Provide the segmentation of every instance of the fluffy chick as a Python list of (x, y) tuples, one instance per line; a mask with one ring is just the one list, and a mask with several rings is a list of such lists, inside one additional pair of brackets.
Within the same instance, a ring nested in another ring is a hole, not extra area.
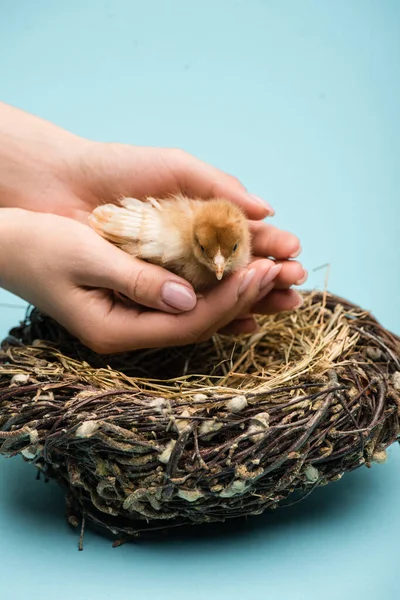
[(189, 281), (196, 291), (212, 286), (216, 281), (249, 263), (251, 254), (250, 234), (247, 220), (241, 209), (229, 201), (219, 198), (208, 200), (193, 199), (180, 195), (176, 195), (160, 201), (149, 197), (144, 201), (131, 198), (122, 198), (120, 205), (108, 204), (97, 207), (89, 217), (89, 223), (98, 234), (130, 254), (144, 260), (164, 267)]

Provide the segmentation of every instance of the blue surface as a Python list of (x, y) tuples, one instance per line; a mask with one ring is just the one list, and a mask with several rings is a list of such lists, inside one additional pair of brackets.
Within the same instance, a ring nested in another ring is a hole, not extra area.
[[(0, 96), (5, 100), (88, 137), (150, 145), (180, 146), (241, 178), (250, 190), (268, 199), (277, 208), (276, 224), (300, 234), (304, 248), (303, 259), (311, 274), (308, 286), (322, 286), (325, 272), (311, 269), (330, 263), (329, 289), (371, 309), (385, 326), (400, 334), (399, 298), (400, 226), (400, 2), (394, 0), (278, 1), (262, 0), (142, 0), (71, 0), (65, 3), (48, 0), (0, 0)], [(64, 523), (63, 495), (54, 484), (37, 484), (34, 470), (17, 459), (0, 461), (0, 600), (17, 600), (31, 597), (85, 600), (130, 597), (142, 600), (220, 599), (327, 600), (393, 600), (399, 596), (398, 559), (400, 468), (400, 453), (396, 445), (390, 452), (388, 464), (354, 472), (337, 483), (316, 491), (305, 503), (255, 519), (180, 539), (125, 546), (112, 550), (108, 540), (88, 531), (83, 554), (76, 551), (77, 539)], [(23, 302), (0, 291), (0, 302), (19, 306), (0, 307), (0, 335), (24, 316)]]

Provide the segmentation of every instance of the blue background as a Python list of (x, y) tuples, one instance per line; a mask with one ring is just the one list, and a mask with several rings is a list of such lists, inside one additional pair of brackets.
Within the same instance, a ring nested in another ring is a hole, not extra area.
[[(385, 0), (272, 0), (110, 0), (53, 0), (0, 0), (0, 98), (48, 119), (85, 137), (150, 145), (179, 146), (241, 178), (249, 189), (270, 201), (277, 210), (276, 225), (296, 232), (303, 241), (303, 260), (311, 275), (307, 287), (322, 287), (326, 271), (312, 269), (330, 263), (329, 288), (372, 311), (386, 327), (400, 334), (399, 298), (400, 224), (400, 2)], [(271, 598), (275, 600), (391, 599), (398, 598), (400, 453), (394, 446), (385, 465), (356, 471), (335, 484), (318, 490), (305, 503), (238, 524), (194, 532), (191, 537), (125, 546), (113, 550), (108, 540), (88, 531), (83, 554), (77, 552), (77, 539), (64, 522), (63, 495), (55, 485), (36, 483), (34, 470), (18, 459), (0, 461), (0, 576), (2, 600), (17, 600), (29, 597), (85, 600), (128, 597), (146, 599)], [(0, 290), (0, 335), (24, 315), (24, 303)]]

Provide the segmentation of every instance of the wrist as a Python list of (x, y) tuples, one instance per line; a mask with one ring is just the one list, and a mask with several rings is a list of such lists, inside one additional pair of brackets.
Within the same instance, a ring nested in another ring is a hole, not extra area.
[(23, 210), (16, 208), (0, 208), (0, 287), (14, 293), (15, 292), (13, 279), (18, 268), (20, 254), (24, 252), (22, 238), (26, 220), (29, 215), (28, 211)]
[(71, 173), (71, 165), (76, 161), (76, 157), (89, 142), (65, 130), (34, 116), (9, 106), (0, 103), (0, 207), (18, 207), (47, 212), (53, 212), (48, 202), (43, 203), (43, 197), (52, 195), (55, 204), (65, 188)]

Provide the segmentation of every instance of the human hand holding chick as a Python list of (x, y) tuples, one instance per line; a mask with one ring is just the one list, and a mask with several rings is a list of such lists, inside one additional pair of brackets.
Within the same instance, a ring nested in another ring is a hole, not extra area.
[[(180, 150), (136, 147), (128, 145), (92, 142), (71, 134), (52, 124), (0, 102), (0, 207), (17, 207), (43, 213), (53, 213), (85, 223), (95, 207), (124, 196), (142, 197), (149, 196), (158, 197), (178, 192), (206, 200), (212, 197), (224, 197), (242, 208), (249, 220), (254, 258), (273, 257), (277, 264), (267, 263), (276, 270), (268, 273), (273, 280), (272, 290), (265, 289), (261, 298), (225, 330), (234, 333), (250, 331), (254, 325), (250, 312), (265, 314), (294, 309), (299, 302), (299, 295), (290, 287), (305, 281), (306, 273), (301, 264), (292, 259), (300, 253), (299, 238), (260, 220), (273, 212), (268, 205), (251, 194), (234, 178)], [(192, 309), (196, 301), (188, 286), (170, 288), (169, 304), (159, 304), (160, 311), (186, 311)], [(141, 262), (141, 279), (148, 283), (152, 270)], [(86, 264), (92, 254), (88, 257), (81, 255), (80, 259)], [(161, 268), (163, 281), (170, 276)], [(141, 300), (146, 307), (146, 295)], [(103, 261), (112, 268), (110, 261)], [(42, 276), (43, 286), (47, 285)]]
[(123, 198), (118, 205), (108, 204), (97, 207), (89, 217), (89, 222), (96, 232), (133, 256), (168, 269), (187, 280), (197, 292), (213, 286), (225, 276), (249, 265), (251, 254), (250, 234), (247, 218), (239, 207), (224, 199), (214, 199), (207, 201), (192, 199), (178, 194), (162, 201), (151, 198), (142, 201), (132, 198)]
[[(40, 214), (19, 209), (2, 209), (0, 224), (0, 285), (25, 299), (56, 320), (86, 345), (99, 353), (111, 353), (144, 348), (184, 345), (205, 340), (231, 323), (242, 313), (248, 312), (259, 296), (266, 291), (265, 279), (271, 272), (273, 261), (260, 259), (247, 268), (241, 269), (198, 300), (189, 286), (185, 281), (168, 271), (152, 264), (147, 265), (110, 244), (85, 225), (70, 219), (50, 214)], [(186, 312), (177, 311), (170, 305), (178, 289), (185, 292)], [(131, 307), (116, 301), (111, 290), (115, 290), (133, 301)], [(23, 247), (25, 252), (15, 252), (15, 248)], [(156, 310), (143, 310), (144, 305)]]
[[(97, 144), (90, 147), (82, 157), (83, 164), (81, 185), (80, 202), (74, 206), (74, 217), (87, 224), (90, 213), (99, 205), (116, 201), (123, 197), (143, 198), (149, 196), (157, 198), (166, 197), (172, 194), (181, 193), (193, 198), (199, 197), (203, 200), (219, 197), (225, 198), (240, 207), (247, 217), (252, 243), (252, 253), (255, 258), (273, 257), (277, 267), (272, 288), (251, 310), (257, 314), (272, 314), (278, 312), (292, 310), (301, 303), (301, 297), (291, 286), (303, 284), (307, 277), (307, 273), (301, 264), (296, 259), (301, 250), (299, 239), (291, 233), (279, 229), (263, 220), (269, 215), (273, 215), (274, 211), (266, 202), (248, 192), (237, 179), (181, 150), (157, 148), (147, 148), (116, 144)], [(232, 332), (247, 331), (250, 323), (244, 320), (233, 325)]]
[[(206, 201), (199, 199), (188, 198), (180, 193), (161, 200), (147, 198), (142, 201), (134, 198), (123, 198), (116, 204), (99, 205), (89, 217), (89, 222), (93, 229), (103, 237), (131, 255), (154, 264), (159, 265), (186, 279), (197, 292), (212, 288), (223, 278), (247, 266), (251, 259), (251, 237), (249, 223), (243, 211), (228, 200), (215, 198)], [(273, 287), (273, 282), (282, 269), (282, 264), (274, 264), (269, 271), (266, 283), (272, 284), (256, 300), (261, 301)], [(237, 329), (248, 332), (257, 325), (251, 314), (241, 315), (243, 321), (235, 324)]]

